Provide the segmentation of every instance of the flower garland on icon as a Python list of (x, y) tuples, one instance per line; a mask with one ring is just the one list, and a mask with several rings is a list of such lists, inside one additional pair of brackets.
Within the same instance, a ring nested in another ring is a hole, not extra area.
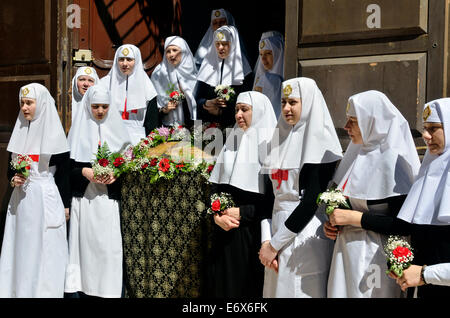
[(123, 152), (111, 153), (106, 142), (99, 148), (92, 166), (94, 171), (94, 176), (99, 176), (107, 174), (114, 174), (115, 178), (125, 173), (131, 172), (144, 173), (149, 175), (149, 182), (154, 183), (161, 179), (171, 179), (181, 173), (188, 173), (192, 171), (198, 172), (208, 180), (215, 163), (204, 161), (184, 162), (183, 160), (164, 154), (160, 156), (151, 156), (150, 149), (167, 142), (176, 141), (191, 140), (189, 130), (180, 125), (176, 125), (172, 127), (162, 127), (154, 129), (148, 136), (135, 145), (128, 146)]
[(394, 235), (390, 235), (384, 248), (387, 257), (387, 261), (388, 269), (386, 272), (388, 274), (392, 272), (399, 277), (403, 276), (403, 271), (409, 267), (414, 259), (414, 255), (411, 247), (409, 243), (405, 240), (398, 236)]

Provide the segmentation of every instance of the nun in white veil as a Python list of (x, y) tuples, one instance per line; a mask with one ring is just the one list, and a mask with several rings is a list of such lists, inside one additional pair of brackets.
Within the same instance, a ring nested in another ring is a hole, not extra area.
[(75, 120), (77, 112), (80, 107), (82, 98), (86, 92), (89, 87), (95, 85), (99, 83), (99, 78), (95, 69), (91, 67), (87, 66), (83, 66), (78, 68), (76, 73), (72, 80), (72, 101), (71, 105), (72, 119), (72, 124)]
[(111, 92), (111, 107), (120, 113), (121, 116), (132, 140), (133, 144), (137, 144), (141, 139), (146, 137), (151, 131), (158, 126), (158, 120), (157, 93), (147, 73), (145, 72), (140, 50), (136, 46), (129, 44), (125, 44), (118, 48), (115, 54), (114, 63), (109, 73), (99, 81), (106, 88)]
[(352, 209), (348, 210), (335, 209), (325, 227), (328, 236), (332, 239), (336, 239), (336, 233), (329, 235), (330, 229), (337, 231), (336, 226), (339, 226), (328, 283), (328, 297), (373, 298), (392, 298), (404, 296), (398, 286), (384, 274), (387, 270), (386, 257), (383, 250), (387, 237), (381, 233), (366, 229), (365, 223), (387, 220), (395, 218), (418, 172), (420, 163), (408, 123), (398, 110), (383, 93), (376, 91), (367, 91), (350, 97), (347, 109), (348, 120), (345, 128), (352, 140), (334, 177), (334, 181), (349, 199)]
[(278, 119), (281, 113), (281, 83), (283, 82), (284, 74), (284, 40), (283, 35), (276, 31), (263, 32), (259, 44), (259, 56), (255, 68), (255, 78), (253, 86), (253, 90), (259, 91), (269, 97), (274, 108), (275, 113)]
[(117, 111), (111, 105), (111, 99), (109, 91), (102, 86), (98, 85), (89, 88), (83, 99), (83, 107), (69, 133), (70, 155), (72, 163), (72, 170), (71, 174), (73, 195), (69, 237), (69, 263), (66, 273), (65, 289), (67, 293), (81, 292), (89, 296), (106, 297), (120, 297), (122, 292), (122, 244), (119, 209), (120, 191), (120, 179), (110, 176), (94, 177), (91, 163), (96, 157), (98, 147), (106, 142), (111, 152), (119, 152), (131, 143), (131, 139)]
[(214, 9), (211, 13), (211, 21), (206, 33), (203, 37), (195, 54), (195, 60), (196, 68), (199, 69), (202, 63), (204, 58), (213, 42), (213, 35), (216, 30), (221, 26), (226, 25), (235, 26), (235, 22), (233, 17), (230, 12), (224, 9)]
[[(214, 40), (210, 47), (197, 75), (198, 82), (196, 87), (195, 96), (197, 103), (197, 113), (203, 121), (213, 122), (217, 122), (223, 126), (222, 128), (231, 127), (234, 125), (234, 105), (236, 98), (240, 92), (251, 90), (252, 81), (252, 71), (246, 56), (242, 51), (239, 38), (239, 34), (236, 28), (232, 26), (222, 26), (214, 32)], [(214, 90), (219, 85), (224, 85), (229, 86), (235, 90), (235, 97), (227, 101), (218, 97)]]
[(53, 99), (45, 86), (33, 82), (21, 88), (19, 95), (20, 111), (7, 148), (11, 154), (10, 158), (16, 160), (19, 155), (27, 155), (31, 159), (28, 177), (12, 169), (7, 172), (11, 179), (10, 184), (14, 188), (8, 206), (0, 263), (0, 298), (62, 298), (64, 294), (64, 279), (68, 253), (67, 248), (65, 207), (67, 214), (70, 207), (70, 190), (68, 165), (69, 149), (64, 131)]
[(282, 112), (278, 122), (275, 133), (269, 146), (270, 152), (262, 168), (270, 175), (275, 200), (271, 217), (262, 221), (260, 258), (262, 265), (266, 265), (263, 296), (267, 298), (303, 297), (326, 298), (326, 285), (333, 244), (321, 232), (324, 214), (315, 214), (317, 207), (316, 199), (319, 193), (324, 191), (332, 177), (337, 163), (342, 158), (342, 151), (333, 122), (322, 94), (314, 80), (302, 77), (283, 81)]
[[(196, 80), (197, 71), (194, 64), (194, 59), (190, 49), (185, 40), (178, 36), (173, 36), (166, 38), (164, 47), (165, 53), (163, 60), (155, 69), (152, 74), (151, 78), (158, 95), (158, 107), (162, 115), (162, 123), (166, 126), (183, 125), (189, 123), (191, 127), (197, 116), (197, 107), (195, 99), (193, 95), (197, 79)], [(171, 102), (168, 93), (172, 88), (182, 92), (186, 98), (182, 101), (178, 103)]]
[[(450, 119), (450, 98), (442, 98), (430, 102), (424, 105), (423, 116), (423, 137), (428, 149), (425, 154), (419, 173), (398, 215), (399, 220), (408, 223), (410, 230), (412, 246), (415, 250), (414, 265), (405, 270), (404, 274), (401, 278), (397, 278), (397, 283), (404, 289), (419, 285), (417, 294), (418, 298), (448, 298), (450, 294), (448, 267), (450, 260)], [(418, 283), (411, 284), (411, 278)], [(447, 270), (444, 268), (447, 262)]]
[(241, 93), (237, 98), (236, 109), (236, 123), (217, 159), (216, 163), (209, 180), (212, 184), (212, 193), (230, 193), (236, 205), (220, 214), (214, 214), (215, 223), (211, 262), (209, 269), (209, 276), (210, 288), (208, 295), (215, 297), (262, 297), (263, 267), (259, 262), (257, 255), (260, 244), (260, 221), (271, 213), (272, 202), (270, 191), (270, 183), (267, 176), (260, 172), (265, 153), (264, 150), (271, 138), (276, 124), (276, 120), (269, 98), (258, 92), (250, 91)]

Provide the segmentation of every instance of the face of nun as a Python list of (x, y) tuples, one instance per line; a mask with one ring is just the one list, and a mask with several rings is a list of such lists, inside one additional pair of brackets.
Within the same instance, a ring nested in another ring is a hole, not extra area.
[(273, 67), (273, 55), (272, 50), (261, 50), (260, 53), (261, 61), (263, 64), (264, 69), (267, 71), (271, 70)]
[(96, 120), (100, 121), (106, 118), (107, 114), (109, 110), (109, 105), (107, 104), (91, 104), (91, 108), (93, 116)]
[(182, 56), (182, 51), (180, 47), (173, 45), (171, 45), (167, 47), (165, 54), (167, 60), (171, 65), (176, 66), (181, 62)]
[(300, 98), (282, 98), (281, 106), (282, 108), (282, 115), (286, 122), (291, 125), (294, 126), (297, 124), (300, 119), (302, 108), (302, 103)]
[(227, 19), (224, 17), (220, 18), (213, 19), (212, 23), (212, 27), (213, 31), (215, 31), (220, 27), (224, 25), (227, 25)]
[(21, 98), (21, 101), (20, 108), (26, 120), (30, 121), (34, 118), (36, 110), (36, 101), (35, 99), (27, 98)]
[(241, 129), (245, 131), (250, 127), (252, 119), (252, 106), (244, 103), (237, 103), (235, 109), (235, 118), (236, 122)]
[(229, 56), (230, 52), (230, 42), (228, 41), (219, 41), (215, 42), (215, 47), (218, 55), (220, 59), (225, 59)]
[(363, 141), (360, 129), (357, 118), (352, 116), (349, 116), (346, 124), (344, 127), (348, 134), (354, 144), (363, 144)]
[(95, 84), (95, 80), (91, 77), (86, 75), (82, 75), (77, 78), (77, 87), (78, 91), (83, 97), (85, 93), (86, 93), (87, 89)]
[(443, 126), (441, 123), (423, 123), (423, 131), (422, 135), (430, 153), (436, 155), (442, 154), (445, 148), (445, 136)]
[(119, 68), (122, 74), (127, 75), (127, 76), (132, 74), (134, 67), (135, 63), (135, 59), (126, 57), (120, 57), (118, 60)]

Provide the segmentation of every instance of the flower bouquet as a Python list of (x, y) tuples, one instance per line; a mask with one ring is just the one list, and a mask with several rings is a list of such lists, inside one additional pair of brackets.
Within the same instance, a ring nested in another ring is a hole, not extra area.
[(14, 171), (15, 170), (18, 174), (22, 174), (26, 179), (28, 177), (30, 173), (31, 165), (33, 161), (31, 157), (27, 155), (18, 155), (16, 158), (11, 160), (10, 164)]
[(400, 236), (390, 235), (387, 242), (384, 248), (384, 250), (387, 256), (388, 269), (386, 272), (387, 275), (391, 272), (395, 273), (399, 277), (403, 276), (403, 271), (409, 267), (411, 263), (414, 258), (410, 244), (405, 240), (399, 237)]
[(114, 168), (113, 164), (110, 159), (111, 155), (111, 153), (109, 149), (108, 145), (106, 142), (102, 145), (104, 146), (99, 146), (98, 151), (96, 155), (96, 160), (92, 163), (92, 167), (94, 174), (94, 178), (96, 178), (100, 176), (104, 176), (114, 174)]
[(211, 197), (211, 203), (212, 201), (211, 207), (207, 209), (207, 214), (213, 214), (217, 213), (222, 214), (225, 210), (234, 206), (235, 206), (235, 204), (230, 194), (221, 192), (220, 194), (214, 193)]
[(230, 101), (236, 94), (233, 88), (227, 85), (219, 85), (215, 87), (214, 91), (219, 99), (222, 99), (226, 101)]
[(316, 202), (318, 205), (321, 204), (326, 204), (326, 211), (325, 211), (328, 216), (330, 216), (336, 208), (349, 209), (351, 208), (346, 196), (344, 196), (341, 190), (336, 188), (337, 189), (333, 188), (319, 194), (317, 199)]
[(169, 82), (169, 88), (166, 92), (169, 97), (169, 101), (173, 102), (178, 103), (185, 99), (185, 95), (179, 90), (178, 91), (175, 87), (175, 84), (170, 84)]

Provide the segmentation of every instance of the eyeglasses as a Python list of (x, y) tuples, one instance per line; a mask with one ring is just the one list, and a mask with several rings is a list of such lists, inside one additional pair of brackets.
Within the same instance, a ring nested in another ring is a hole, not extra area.
[(439, 129), (443, 129), (443, 125), (441, 124), (437, 124), (435, 125), (425, 127), (424, 125), (423, 130), (423, 132), (427, 132), (431, 135), (432, 135)]

